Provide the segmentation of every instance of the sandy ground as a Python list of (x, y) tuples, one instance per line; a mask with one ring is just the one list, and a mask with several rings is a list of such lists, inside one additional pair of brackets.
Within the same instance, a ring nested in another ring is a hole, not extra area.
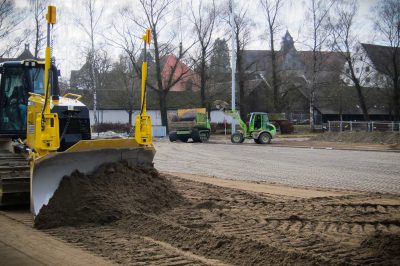
[(102, 257), (115, 263), (127, 265), (319, 265), (345, 264), (350, 265), (398, 265), (400, 261), (400, 198), (396, 195), (324, 189), (309, 189), (242, 181), (222, 180), (215, 178), (182, 174), (163, 174), (183, 197), (182, 203), (172, 209), (154, 214), (138, 213), (104, 225), (87, 224), (74, 227), (61, 227), (40, 232), (32, 228), (32, 221), (27, 213), (1, 212), (0, 217), (2, 243), (8, 247), (21, 251), (34, 261), (31, 265), (57, 264), (64, 265), (77, 265), (77, 260), (84, 265), (88, 258), (91, 264), (107, 263)]
[(112, 262), (90, 253), (56, 238), (32, 228), (33, 224), (33, 218), (27, 210), (11, 211), (3, 211), (0, 211), (0, 264), (4, 266), (19, 265), (90, 265), (112, 265)]
[[(315, 154), (308, 154), (309, 149), (293, 149), (270, 146), (252, 149), (253, 145), (210, 145), (156, 143), (158, 153), (155, 162), (156, 168), (163, 171), (161, 175), (171, 182), (174, 190), (182, 196), (181, 202), (175, 206), (153, 213), (137, 212), (108, 223), (60, 227), (43, 231), (33, 229), (32, 220), (27, 212), (0, 211), (0, 256), (4, 265), (73, 265), (84, 264), (105, 265), (110, 262), (126, 265), (334, 265), (400, 265), (400, 208), (398, 162), (396, 153), (359, 152), (344, 151), (333, 156), (325, 150)], [(335, 156), (340, 158), (339, 163), (354, 158), (354, 162), (338, 170), (343, 172), (328, 171), (315, 186), (293, 186), (290, 176), (295, 173), (304, 174), (308, 161), (321, 157), (335, 168)], [(279, 167), (265, 171), (258, 157), (265, 153), (282, 154), (281, 162), (282, 175), (277, 176), (281, 182), (252, 180), (252, 172), (267, 177), (278, 171)], [(336, 181), (350, 173), (364, 189), (343, 190), (323, 179), (330, 174)], [(386, 178), (397, 193), (375, 192), (377, 182), (361, 177), (369, 172), (381, 181)], [(232, 155), (228, 159), (241, 158), (227, 165), (225, 160), (218, 159), (225, 152)], [(242, 175), (237, 180), (221, 179), (219, 173), (226, 173), (231, 177)], [(181, 166), (191, 169), (196, 173), (182, 171)], [(284, 168), (292, 163), (293, 171)], [(202, 173), (215, 172), (214, 177)], [(251, 175), (241, 174), (244, 168)], [(387, 171), (376, 171), (386, 167)]]
[(138, 213), (109, 224), (101, 225), (83, 225), (76, 227), (64, 227), (47, 230), (47, 233), (106, 257), (120, 264), (133, 265), (281, 265), (289, 264), (310, 265), (350, 264), (355, 265), (377, 264), (398, 265), (400, 261), (398, 250), (400, 246), (400, 200), (398, 196), (346, 191), (314, 190), (310, 189), (305, 193), (305, 189), (274, 185), (274, 189), (268, 184), (255, 187), (253, 182), (224, 181), (212, 180), (208, 177), (181, 176), (165, 175), (173, 183), (176, 189), (184, 198), (181, 204), (167, 211), (155, 214)]

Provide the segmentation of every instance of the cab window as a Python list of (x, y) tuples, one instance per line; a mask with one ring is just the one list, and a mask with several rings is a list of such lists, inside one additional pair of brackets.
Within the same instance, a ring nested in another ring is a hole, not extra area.
[(17, 68), (8, 68), (5, 72), (1, 77), (0, 96), (0, 131), (21, 131), (25, 130), (26, 124), (26, 118), (28, 97), (26, 81), (23, 69)]
[(43, 82), (44, 76), (44, 69), (42, 68), (33, 68), (29, 69), (29, 75), (31, 82), (31, 83), (33, 86), (33, 91), (34, 93), (44, 95), (44, 80)]

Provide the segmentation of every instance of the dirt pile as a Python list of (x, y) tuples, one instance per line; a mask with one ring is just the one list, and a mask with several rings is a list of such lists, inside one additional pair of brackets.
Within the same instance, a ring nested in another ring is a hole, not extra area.
[(87, 223), (105, 224), (120, 219), (125, 215), (135, 213), (157, 213), (175, 206), (181, 202), (183, 198), (180, 195), (174, 188), (171, 182), (159, 175), (155, 168), (133, 167), (129, 166), (126, 162), (105, 164), (92, 174), (86, 175), (76, 171), (69, 176), (65, 176), (62, 180), (59, 187), (54, 194), (47, 205), (43, 207), (35, 220), (35, 227), (41, 229), (53, 228), (60, 226), (74, 226)]
[(234, 181), (228, 180), (235, 188), (223, 187), (201, 182), (201, 176), (192, 181), (169, 175), (165, 176), (184, 197), (184, 202), (164, 212), (152, 213), (130, 213), (113, 223), (103, 225), (95, 224), (88, 224), (77, 227), (61, 227), (49, 230), (47, 232), (123, 265), (220, 265), (224, 263), (231, 265), (400, 265), (400, 256), (398, 251), (400, 246), (400, 201), (397, 195), (352, 192), (348, 191), (329, 196), (316, 196), (317, 191), (310, 190), (315, 198), (287, 196), (286, 192), (274, 193), (238, 189), (239, 185)]

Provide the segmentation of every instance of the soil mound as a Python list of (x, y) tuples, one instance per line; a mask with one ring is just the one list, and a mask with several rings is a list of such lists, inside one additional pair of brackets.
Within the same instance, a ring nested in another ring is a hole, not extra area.
[(104, 164), (92, 174), (88, 175), (83, 174), (78, 171), (73, 172), (70, 176), (65, 176), (48, 204), (42, 208), (35, 220), (35, 227), (41, 229), (45, 229), (63, 226), (76, 226), (81, 224), (90, 223), (104, 224), (115, 221), (128, 214), (135, 213), (157, 213), (175, 206), (183, 200), (182, 196), (177, 192), (171, 182), (164, 177), (159, 175), (157, 171), (153, 168), (137, 167), (131, 167), (124, 161), (115, 163)]

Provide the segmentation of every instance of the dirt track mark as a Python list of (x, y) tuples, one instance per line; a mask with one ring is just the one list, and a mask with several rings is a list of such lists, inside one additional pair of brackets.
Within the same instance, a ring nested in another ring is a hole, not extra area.
[(89, 250), (102, 256), (107, 257), (120, 264), (149, 265), (208, 265), (200, 260), (198, 257), (192, 257), (184, 252), (180, 252), (148, 237), (140, 236), (129, 232), (119, 230), (113, 227), (104, 226), (95, 228), (91, 227), (52, 229), (48, 231), (52, 235), (61, 237), (67, 241), (85, 249)]
[[(197, 228), (204, 230), (222, 233), (227, 235), (269, 243), (278, 248), (285, 248), (314, 256), (317, 255), (332, 261), (360, 263), (381, 263), (386, 259), (381, 256), (361, 254), (358, 246), (371, 235), (384, 234), (400, 234), (400, 206), (396, 204), (353, 203), (354, 198), (373, 201), (380, 200), (379, 196), (375, 199), (374, 194), (366, 195), (317, 198), (319, 199), (294, 200), (282, 198), (277, 200), (266, 195), (250, 193), (237, 190), (226, 190), (219, 187), (192, 182), (188, 188), (182, 190), (186, 192), (186, 196), (195, 202), (203, 200), (203, 202), (193, 204), (201, 209), (199, 212), (187, 209), (175, 210), (176, 221), (185, 226), (193, 226), (193, 220), (197, 220)], [(178, 179), (174, 179), (181, 187), (188, 184)], [(209, 194), (217, 196), (209, 198)]]
[(282, 195), (248, 191), (188, 180), (177, 177), (166, 175), (182, 198), (182, 202), (173, 208), (163, 212), (150, 214), (142, 213), (133, 213), (107, 225), (99, 226), (84, 225), (75, 228), (71, 227), (51, 229), (49, 232), (79, 246), (106, 257), (118, 263), (129, 265), (208, 265), (224, 264), (245, 265), (283, 265), (287, 264), (310, 265), (345, 264), (357, 265), (362, 264), (395, 264), (400, 262), (400, 256), (397, 249), (400, 245), (400, 201), (397, 196), (368, 193), (355, 193), (349, 192), (339, 193), (335, 196), (305, 198)]

